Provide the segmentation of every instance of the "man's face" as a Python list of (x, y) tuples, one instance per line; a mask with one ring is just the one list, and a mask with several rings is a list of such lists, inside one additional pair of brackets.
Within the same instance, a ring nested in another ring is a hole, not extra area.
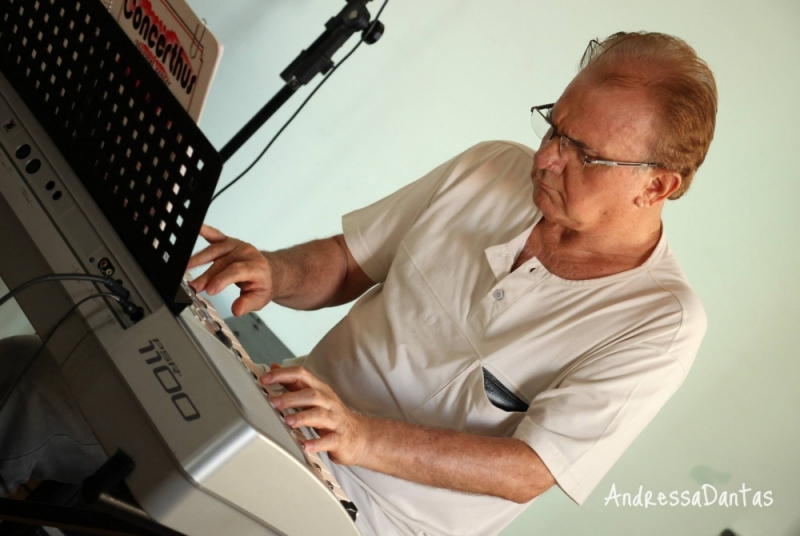
[[(652, 171), (592, 164), (585, 165), (572, 143), (559, 150), (559, 138), (544, 143), (535, 154), (532, 173), (534, 202), (548, 220), (577, 231), (601, 230), (631, 219), (636, 207), (636, 198), (641, 196), (650, 182)], [(654, 133), (652, 125), (654, 115), (652, 107), (641, 88), (598, 87), (586, 72), (578, 74), (553, 107), (551, 120), (557, 131), (587, 147), (585, 152), (589, 157), (619, 161), (646, 161)]]

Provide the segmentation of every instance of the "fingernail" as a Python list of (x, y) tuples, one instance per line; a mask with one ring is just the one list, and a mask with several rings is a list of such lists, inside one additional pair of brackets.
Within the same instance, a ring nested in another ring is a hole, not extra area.
[(279, 395), (274, 397), (270, 397), (270, 400), (276, 409), (280, 409), (282, 405), (282, 401)]
[(272, 381), (272, 375), (268, 373), (263, 375), (260, 378), (260, 382), (265, 384), (269, 384), (270, 381)]
[(285, 421), (287, 425), (292, 426), (295, 422), (296, 420), (294, 416), (290, 415), (289, 415), (285, 417)]

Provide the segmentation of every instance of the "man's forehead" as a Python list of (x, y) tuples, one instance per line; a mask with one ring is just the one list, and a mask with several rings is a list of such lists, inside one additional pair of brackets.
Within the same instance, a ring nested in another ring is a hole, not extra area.
[[(552, 119), (559, 132), (599, 152), (620, 150), (627, 151), (649, 147), (649, 139), (654, 131), (653, 124), (655, 109), (644, 87), (627, 87), (598, 83), (581, 72), (570, 84), (555, 104), (552, 113)], [(622, 154), (620, 158), (629, 158), (634, 156)], [(611, 157), (610, 153), (602, 156)]]

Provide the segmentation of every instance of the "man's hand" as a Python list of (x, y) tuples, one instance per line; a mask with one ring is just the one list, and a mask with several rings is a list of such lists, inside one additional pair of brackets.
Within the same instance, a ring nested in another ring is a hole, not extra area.
[(369, 419), (348, 408), (328, 386), (301, 366), (283, 367), (272, 365), (271, 372), (260, 376), (260, 382), (266, 385), (281, 384), (290, 392), (270, 398), (277, 409), (302, 409), (298, 412), (285, 417), (286, 423), (293, 428), (304, 426), (314, 428), (320, 436), (320, 439), (307, 440), (303, 447), (309, 452), (326, 451), (333, 462), (343, 465), (358, 465), (366, 455), (368, 441)]
[(273, 365), (270, 373), (260, 376), (262, 384), (282, 384), (289, 392), (271, 399), (278, 409), (297, 408), (299, 412), (286, 416), (286, 422), (293, 428), (307, 426), (315, 428), (321, 438), (307, 441), (303, 444), (308, 452), (327, 451), (332, 461), (344, 465), (355, 465), (426, 485), (471, 493), (492, 495), (519, 503), (526, 503), (552, 486), (556, 480), (533, 449), (518, 439), (507, 437), (491, 437), (444, 429), (432, 429), (401, 421), (363, 416), (347, 407), (329, 387), (302, 367), (285, 367)]
[(214, 263), (205, 272), (190, 283), (197, 292), (205, 291), (210, 295), (215, 295), (231, 284), (235, 284), (241, 289), (239, 298), (232, 303), (232, 313), (237, 317), (262, 308), (273, 300), (273, 273), (270, 264), (264, 255), (254, 246), (226, 235), (214, 228), (204, 224), (199, 233), (210, 245), (190, 258), (187, 270), (210, 262)]
[(190, 259), (187, 270), (213, 261), (209, 269), (191, 283), (197, 292), (205, 291), (210, 295), (217, 294), (230, 284), (235, 284), (241, 288), (240, 296), (232, 305), (232, 312), (237, 317), (262, 308), (272, 301), (292, 309), (311, 310), (343, 304), (357, 298), (375, 284), (363, 271), (352, 256), (342, 235), (308, 242), (287, 249), (263, 253), (248, 243), (226, 236), (222, 232), (204, 224), (199, 234), (211, 244)]

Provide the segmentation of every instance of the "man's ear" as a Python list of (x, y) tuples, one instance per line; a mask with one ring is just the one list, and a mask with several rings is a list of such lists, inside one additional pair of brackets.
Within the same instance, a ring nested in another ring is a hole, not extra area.
[(650, 181), (635, 200), (636, 206), (642, 208), (648, 207), (663, 202), (671, 195), (680, 188), (682, 182), (682, 178), (680, 174), (674, 171), (656, 169), (654, 173), (650, 175)]

